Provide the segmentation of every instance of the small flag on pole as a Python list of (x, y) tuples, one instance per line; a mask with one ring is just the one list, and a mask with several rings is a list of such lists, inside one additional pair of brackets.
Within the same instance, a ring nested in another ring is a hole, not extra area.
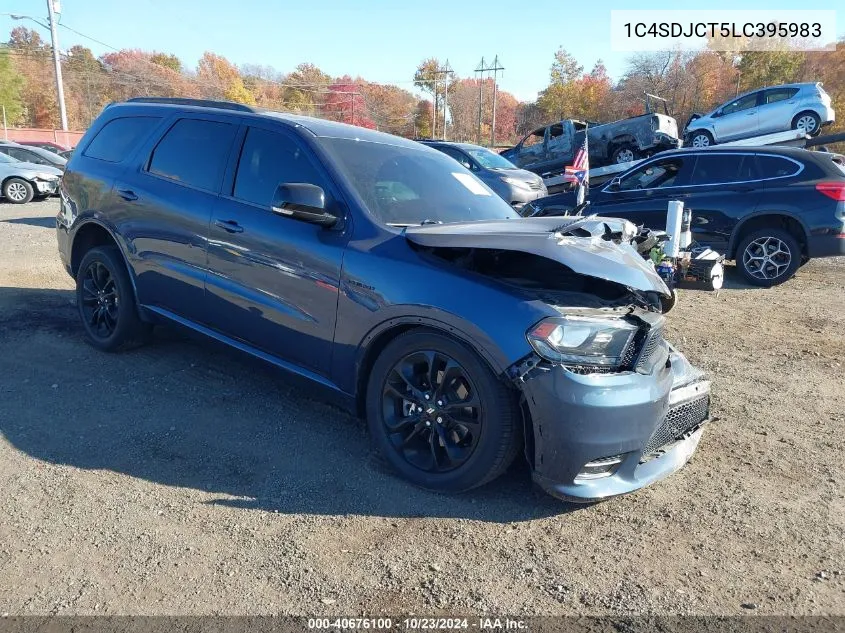
[(570, 180), (576, 184), (577, 190), (577, 200), (578, 204), (582, 204), (586, 197), (586, 190), (589, 185), (589, 158), (587, 130), (584, 130), (584, 139), (582, 144), (576, 154), (572, 166), (565, 166), (565, 174)]

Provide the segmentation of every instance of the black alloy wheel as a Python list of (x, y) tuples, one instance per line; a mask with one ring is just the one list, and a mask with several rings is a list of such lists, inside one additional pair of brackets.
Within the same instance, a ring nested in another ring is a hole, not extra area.
[(106, 266), (102, 262), (94, 260), (83, 272), (81, 311), (90, 333), (96, 338), (107, 339), (112, 336), (116, 328), (120, 307), (120, 298), (115, 280)]
[(384, 383), (382, 394), (382, 423), (393, 449), (408, 463), (426, 472), (447, 472), (465, 463), (477, 446), (482, 430), (482, 407), (476, 388), (462, 366), (450, 356), (434, 350), (424, 350), (406, 355), (393, 366)]
[(397, 336), (381, 350), (370, 371), (366, 397), (367, 421), (373, 443), (385, 460), (401, 475), (417, 486), (441, 492), (462, 492), (485, 484), (503, 473), (518, 453), (522, 442), (522, 419), (516, 396), (507, 383), (496, 376), (490, 367), (473, 349), (443, 333), (425, 328), (416, 328)]
[(88, 342), (93, 346), (104, 351), (118, 351), (137, 346), (146, 342), (153, 326), (142, 321), (139, 315), (132, 284), (120, 251), (115, 246), (100, 246), (92, 249), (85, 254), (78, 268), (76, 279), (77, 289), (76, 294), (78, 310)]

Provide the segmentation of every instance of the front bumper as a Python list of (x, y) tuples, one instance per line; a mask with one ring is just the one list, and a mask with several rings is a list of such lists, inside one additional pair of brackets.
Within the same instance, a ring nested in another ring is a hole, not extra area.
[(674, 136), (661, 132), (657, 132), (654, 136), (652, 149), (654, 153), (667, 150), (680, 148), (683, 144), (682, 140)]
[(59, 179), (50, 181), (40, 180), (34, 180), (34, 186), (39, 195), (51, 195), (57, 193), (59, 186)]
[[(523, 387), (533, 423), (533, 478), (548, 494), (566, 500), (588, 502), (628, 493), (666, 477), (681, 468), (695, 451), (702, 434), (702, 428), (709, 416), (709, 381), (677, 351), (670, 350), (668, 361), (649, 374), (636, 373), (578, 375), (559, 367), (525, 380)], [(612, 470), (596, 478), (585, 476), (588, 464), (600, 463), (610, 457), (619, 462)]]
[(548, 195), (548, 190), (544, 186), (539, 189), (528, 189), (519, 187), (510, 187), (509, 197), (509, 201), (512, 206), (517, 209), (521, 208), (526, 204)]

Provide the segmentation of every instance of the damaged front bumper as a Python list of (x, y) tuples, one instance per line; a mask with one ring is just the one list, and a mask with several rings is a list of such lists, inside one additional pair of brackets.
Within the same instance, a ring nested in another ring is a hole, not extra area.
[(709, 381), (678, 352), (669, 347), (667, 361), (647, 375), (633, 371), (616, 374), (577, 374), (557, 365), (525, 377), (522, 388), (531, 416), (533, 442), (527, 445), (535, 481), (549, 494), (565, 500), (585, 502), (599, 500), (631, 492), (666, 477), (679, 469), (690, 459), (701, 437), (704, 423), (709, 419)]

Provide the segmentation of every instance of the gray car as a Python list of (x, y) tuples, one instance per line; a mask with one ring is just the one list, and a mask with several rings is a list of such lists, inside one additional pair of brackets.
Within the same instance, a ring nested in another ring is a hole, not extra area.
[(821, 83), (802, 83), (763, 88), (743, 94), (703, 115), (693, 115), (685, 130), (685, 142), (687, 146), (700, 147), (794, 129), (801, 130), (810, 135), (817, 135), (822, 127), (835, 122), (835, 115), (830, 97), (824, 90)]
[(423, 143), (450, 156), (472, 172), (498, 195), (517, 209), (534, 200), (549, 194), (542, 178), (536, 174), (517, 167), (507, 159), (488, 149), (474, 144), (439, 141), (426, 141)]
[(22, 204), (30, 201), (34, 198), (47, 196), (57, 193), (62, 171), (52, 166), (20, 161), (10, 156), (0, 153), (0, 191), (5, 199), (11, 203)]
[(39, 165), (48, 165), (63, 171), (67, 163), (67, 159), (51, 151), (39, 147), (22, 145), (11, 141), (0, 141), (0, 154), (4, 154), (18, 160)]

